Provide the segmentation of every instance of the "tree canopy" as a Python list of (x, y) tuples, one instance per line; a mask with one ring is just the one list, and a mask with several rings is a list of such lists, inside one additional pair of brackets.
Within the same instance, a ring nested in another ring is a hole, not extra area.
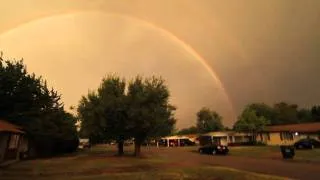
[(253, 104), (249, 104), (246, 108), (246, 109), (250, 109), (254, 111), (255, 111), (255, 112), (258, 117), (262, 117), (262, 116), (268, 120), (272, 123), (274, 123), (276, 122), (275, 118), (276, 116), (276, 112), (275, 114), (274, 108), (264, 103), (251, 103)]
[(213, 131), (220, 131), (224, 129), (224, 127), (222, 123), (222, 118), (217, 112), (213, 111), (208, 108), (204, 107), (197, 113), (197, 123), (196, 125), (199, 133), (205, 133)]
[(320, 119), (320, 114), (320, 110), (319, 106), (314, 106), (311, 108), (299, 108), (298, 105), (294, 104), (290, 104), (285, 102), (280, 102), (278, 103), (277, 103), (272, 106), (262, 103), (255, 103), (249, 104), (246, 108), (246, 109), (250, 109), (255, 111), (257, 116), (259, 117), (263, 117), (269, 121), (270, 121), (270, 125), (275, 125), (290, 124), (301, 123), (314, 122)]
[(274, 124), (287, 124), (298, 123), (300, 122), (298, 116), (298, 106), (295, 104), (290, 104), (283, 102), (279, 102), (281, 103), (276, 103), (273, 108), (275, 113), (275, 120), (271, 123)]
[(117, 140), (119, 147), (119, 154), (122, 154), (123, 141), (129, 138), (134, 138), (135, 142), (135, 155), (140, 155), (140, 146), (147, 138), (158, 137), (170, 134), (172, 131), (176, 121), (174, 115), (175, 107), (169, 103), (169, 91), (163, 79), (154, 77), (142, 79), (142, 77), (138, 76), (127, 85), (124, 79), (121, 79), (113, 74), (104, 79), (103, 80), (97, 92), (90, 92), (87, 96), (82, 98), (78, 107), (79, 119), (80, 117), (82, 123), (81, 128), (81, 133), (95, 140)]
[(129, 83), (128, 92), (128, 96), (127, 94), (129, 104), (128, 113), (129, 120), (131, 127), (131, 131), (133, 136), (135, 140), (135, 154), (138, 155), (140, 154), (140, 147), (144, 140), (149, 137), (153, 137), (154, 138), (164, 136), (169, 134), (172, 132), (174, 125), (176, 121), (174, 117), (174, 111), (177, 109), (169, 103), (169, 98), (170, 96), (169, 91), (163, 79), (154, 77), (148, 78), (144, 80), (139, 76)]
[(30, 142), (29, 146), (36, 151), (37, 155), (50, 155), (61, 152), (72, 151), (76, 149), (78, 139), (75, 124), (76, 118), (71, 114), (66, 112), (60, 100), (60, 95), (53, 89), (49, 89), (46, 82), (42, 77), (38, 77), (34, 74), (29, 74), (23, 62), (23, 60), (17, 61), (4, 60), (1, 54), (0, 59), (0, 97), (1, 101), (0, 106), (0, 118), (22, 127), (26, 132)]
[(311, 109), (311, 114), (312, 120), (319, 122), (320, 122), (320, 105), (316, 105), (318, 106), (313, 106)]
[(79, 118), (81, 121), (81, 131), (80, 129), (81, 136), (89, 137), (92, 143), (99, 143), (110, 140), (115, 140), (119, 144), (118, 149), (119, 155), (123, 154), (123, 142), (130, 137), (128, 125), (127, 110), (127, 105), (125, 91), (126, 84), (124, 80), (114, 75), (109, 75), (108, 77), (103, 79), (101, 84), (97, 91), (98, 92), (90, 92), (86, 97), (82, 97), (77, 110), (78, 110)]
[(239, 131), (243, 131), (255, 133), (261, 131), (263, 131), (266, 125), (270, 124), (270, 121), (268, 120), (263, 116), (258, 116), (256, 111), (252, 109), (249, 107), (247, 107), (242, 113), (239, 117), (237, 122), (234, 125), (234, 130)]

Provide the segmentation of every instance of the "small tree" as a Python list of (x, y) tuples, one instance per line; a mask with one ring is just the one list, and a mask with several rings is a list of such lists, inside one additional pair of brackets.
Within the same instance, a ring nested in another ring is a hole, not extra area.
[(252, 133), (254, 138), (253, 141), (256, 141), (256, 136), (257, 132), (263, 131), (266, 125), (267, 125), (271, 122), (262, 116), (259, 117), (254, 110), (249, 109), (245, 109), (239, 117), (238, 121), (236, 122), (234, 126), (234, 130), (239, 131), (243, 131)]
[(213, 131), (220, 131), (224, 129), (222, 122), (222, 118), (218, 113), (207, 108), (202, 108), (197, 114), (197, 128), (199, 133), (205, 133)]
[(174, 115), (175, 107), (169, 104), (169, 91), (167, 87), (164, 83), (163, 79), (154, 77), (143, 80), (142, 77), (137, 76), (129, 85), (128, 92), (127, 96), (129, 124), (131, 134), (134, 138), (135, 144), (135, 155), (138, 156), (140, 155), (140, 148), (142, 143), (149, 137), (159, 137), (167, 135), (171, 133), (173, 129), (174, 125), (176, 121)]

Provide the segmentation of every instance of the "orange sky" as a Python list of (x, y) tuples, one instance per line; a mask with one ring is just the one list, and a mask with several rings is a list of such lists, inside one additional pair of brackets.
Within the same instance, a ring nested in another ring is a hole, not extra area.
[[(203, 106), (208, 106), (220, 112), (225, 118), (225, 124), (230, 125), (246, 103), (257, 101), (272, 103), (283, 100), (304, 105), (319, 103), (320, 84), (317, 79), (320, 63), (319, 59), (320, 35), (320, 2), (316, 0), (290, 2), (282, 0), (266, 1), (259, 2), (252, 0), (241, 1), (187, 0), (172, 0), (154, 1), (130, 0), (125, 1), (111, 0), (58, 0), (54, 1), (32, 0), (9, 0), (0, 7), (0, 47), (6, 56), (18, 58), (24, 57), (29, 70), (45, 77), (49, 83), (61, 92), (66, 105), (75, 105), (81, 96), (91, 89), (95, 89), (104, 75), (109, 72), (116, 72), (127, 77), (131, 77), (138, 73), (147, 75), (156, 74), (164, 76), (167, 80), (173, 96), (172, 102), (178, 106), (178, 127), (184, 127), (195, 122), (195, 112)], [(183, 46), (186, 44), (207, 62), (210, 67), (218, 76), (225, 87), (225, 92), (196, 56)], [(171, 34), (179, 39), (179, 43), (166, 34)], [(235, 109), (235, 114), (232, 109), (233, 105)], [(231, 103), (226, 96), (230, 97)]]

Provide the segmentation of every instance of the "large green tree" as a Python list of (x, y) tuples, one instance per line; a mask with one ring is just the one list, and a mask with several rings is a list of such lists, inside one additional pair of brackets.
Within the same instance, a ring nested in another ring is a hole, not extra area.
[(4, 60), (1, 54), (0, 59), (0, 97), (1, 101), (0, 106), (0, 118), (20, 126), (25, 130), (30, 141), (30, 148), (39, 155), (50, 155), (72, 149), (75, 150), (77, 146), (77, 134), (75, 126), (75, 120), (73, 116), (65, 111), (63, 105), (60, 100), (60, 96), (54, 89), (49, 89), (46, 82), (42, 77), (38, 77), (34, 74), (29, 74), (22, 60), (20, 61), (16, 61)]
[(123, 147), (124, 141), (130, 137), (128, 125), (127, 108), (126, 96), (125, 92), (126, 84), (125, 80), (118, 77), (114, 75), (111, 75), (104, 79), (103, 79), (102, 83), (98, 91), (98, 95), (101, 101), (102, 118), (103, 122), (102, 126), (106, 131), (107, 139), (111, 139), (115, 140), (118, 144), (118, 154), (121, 155), (123, 154)]
[(127, 104), (125, 92), (126, 85), (125, 80), (121, 79), (114, 75), (110, 75), (103, 79), (101, 84), (97, 91), (98, 92), (90, 92), (87, 97), (83, 97), (79, 104), (78, 109), (79, 118), (81, 121), (81, 135), (91, 138), (89, 139), (94, 143), (99, 143), (105, 141), (112, 140), (116, 140), (118, 144), (118, 154), (121, 155), (123, 154), (123, 144), (126, 139), (130, 137), (128, 126), (127, 109)]
[(253, 110), (250, 108), (245, 108), (245, 109), (239, 117), (237, 122), (234, 125), (234, 130), (239, 131), (243, 131), (253, 133), (255, 138), (256, 133), (263, 131), (266, 125), (270, 124), (270, 121), (266, 119), (266, 118), (262, 116), (258, 116), (255, 110)]
[(315, 121), (314, 116), (313, 118), (312, 111), (309, 109), (306, 108), (302, 108), (298, 110), (297, 114), (299, 122), (300, 123), (304, 123), (311, 122)]
[(129, 138), (134, 138), (135, 142), (135, 155), (140, 155), (140, 145), (148, 138), (155, 138), (170, 134), (172, 131), (175, 121), (173, 114), (175, 108), (169, 104), (169, 91), (163, 80), (155, 77), (144, 79), (142, 77), (138, 77), (128, 84), (127, 94), (125, 81), (116, 76), (112, 75), (104, 79), (96, 92), (92, 92), (87, 95), (87, 97), (83, 97), (79, 104), (78, 109), (79, 118), (81, 121), (81, 135), (88, 137), (95, 142), (100, 143), (98, 142), (109, 140), (116, 140), (118, 143), (118, 153), (123, 155), (123, 142)]
[(316, 105), (312, 107), (311, 110), (312, 121), (320, 122), (320, 106), (318, 105)]
[(130, 132), (135, 142), (135, 155), (138, 156), (140, 155), (140, 148), (142, 143), (148, 138), (152, 137), (154, 138), (164, 136), (169, 134), (172, 132), (174, 125), (176, 121), (174, 115), (175, 107), (170, 104), (169, 101), (170, 94), (168, 89), (163, 79), (154, 77), (144, 79), (139, 76), (129, 83), (127, 99), (128, 105), (128, 112)]
[(275, 113), (275, 119), (272, 123), (273, 125), (282, 124), (290, 124), (299, 123), (300, 121), (298, 117), (298, 105), (294, 104), (289, 104), (285, 102), (279, 102), (281, 103), (276, 103), (273, 108)]
[(259, 117), (263, 117), (270, 121), (272, 125), (273, 124), (276, 123), (276, 118), (275, 120), (276, 114), (273, 107), (270, 106), (264, 103), (253, 103), (246, 106), (248, 107), (245, 108), (255, 111), (257, 116)]
[(213, 131), (220, 131), (224, 129), (224, 127), (222, 123), (222, 118), (217, 112), (213, 111), (208, 108), (204, 107), (197, 113), (197, 123), (196, 125), (199, 133), (205, 133)]

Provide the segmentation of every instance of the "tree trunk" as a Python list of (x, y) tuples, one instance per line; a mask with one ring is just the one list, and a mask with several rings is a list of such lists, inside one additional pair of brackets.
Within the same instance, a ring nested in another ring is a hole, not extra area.
[(124, 154), (124, 142), (122, 141), (118, 141), (118, 155), (121, 156)]
[(135, 141), (135, 147), (134, 154), (136, 157), (140, 156), (141, 152), (141, 144), (143, 144), (139, 141)]

